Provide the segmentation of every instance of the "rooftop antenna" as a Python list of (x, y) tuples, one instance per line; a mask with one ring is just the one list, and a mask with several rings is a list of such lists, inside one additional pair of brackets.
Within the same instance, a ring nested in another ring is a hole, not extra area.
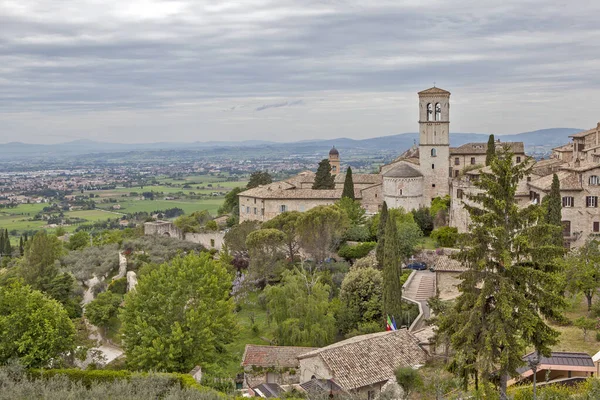
[(435, 80), (433, 84), (434, 88), (436, 87), (436, 83)]

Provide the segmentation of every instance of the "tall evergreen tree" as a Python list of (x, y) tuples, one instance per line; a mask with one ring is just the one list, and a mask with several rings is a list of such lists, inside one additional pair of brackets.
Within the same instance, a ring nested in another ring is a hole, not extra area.
[(524, 364), (521, 358), (530, 347), (544, 355), (549, 355), (551, 345), (556, 344), (559, 333), (546, 324), (547, 319), (563, 320), (561, 312), (565, 304), (564, 298), (558, 293), (558, 280), (553, 257), (562, 255), (562, 248), (539, 240), (548, 234), (548, 225), (542, 223), (544, 212), (539, 204), (520, 209), (515, 199), (517, 185), (530, 171), (529, 161), (513, 165), (513, 154), (505, 147), (491, 163), (491, 173), (484, 172), (475, 184), (481, 191), (477, 194), (469, 196), (470, 204), (465, 204), (471, 220), (469, 232), (464, 235), (461, 250), (455, 257), (469, 269), (461, 275), (460, 294), (450, 312), (439, 316), (438, 327), (438, 339), (448, 338), (455, 352), (453, 363), (456, 371), (473, 371), (488, 384), (494, 375), (499, 377), (500, 399), (506, 399), (506, 389), (508, 377), (516, 374), (516, 369)]
[(401, 274), (399, 260), (398, 239), (396, 221), (392, 218), (387, 218), (385, 233), (385, 239), (383, 260), (383, 270), (382, 274), (383, 280), (383, 284), (382, 299), (383, 305), (382, 309), (384, 318), (388, 316), (400, 319), (402, 311), (402, 287), (400, 283)]
[(334, 177), (331, 173), (331, 167), (330, 163), (328, 159), (324, 159), (319, 163), (314, 182), (312, 189), (334, 189), (335, 185), (334, 181)]
[(485, 163), (488, 167), (496, 156), (495, 141), (494, 134), (490, 134), (488, 140), (486, 154), (486, 159)]
[(342, 197), (347, 197), (353, 199), (351, 200), (355, 200), (353, 179), (351, 167), (348, 167), (346, 173), (343, 190)]
[(379, 223), (378, 227), (377, 240), (376, 257), (378, 264), (379, 268), (383, 268), (384, 257), (385, 237), (385, 233), (386, 225), (388, 217), (388, 211), (387, 204), (384, 200), (382, 207), (379, 217)]
[(563, 246), (562, 225), (562, 218), (561, 214), (562, 208), (562, 201), (560, 191), (560, 183), (557, 175), (554, 173), (549, 194), (543, 198), (543, 204), (546, 212), (545, 217), (545, 222), (550, 225), (556, 227), (552, 235), (553, 243), (558, 246)]
[(0, 255), (6, 255), (4, 254), (5, 244), (4, 231), (0, 229)]

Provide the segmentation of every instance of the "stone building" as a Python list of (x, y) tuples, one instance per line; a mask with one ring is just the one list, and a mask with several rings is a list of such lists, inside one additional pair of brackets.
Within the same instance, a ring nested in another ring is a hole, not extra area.
[[(566, 247), (579, 247), (591, 236), (600, 235), (600, 210), (598, 206), (598, 199), (600, 195), (600, 130), (600, 122), (596, 128), (584, 131), (571, 136), (573, 142), (553, 149), (553, 153), (550, 159), (540, 160), (534, 163), (530, 174), (518, 184), (517, 194), (517, 201), (520, 206), (524, 207), (530, 204), (540, 204), (544, 197), (549, 194), (554, 174), (559, 178), (562, 203), (563, 234)], [(465, 194), (474, 194), (477, 190), (473, 184), (481, 173), (490, 170), (485, 168), (480, 168), (463, 174), (452, 181), (451, 193), (450, 225), (458, 228), (462, 233), (468, 229), (469, 219), (463, 204), (468, 201)], [(522, 161), (515, 155), (514, 163)]]

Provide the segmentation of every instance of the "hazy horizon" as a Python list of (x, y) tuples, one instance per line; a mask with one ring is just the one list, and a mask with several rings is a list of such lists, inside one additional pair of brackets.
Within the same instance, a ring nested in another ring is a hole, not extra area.
[(530, 0), (428, 2), (380, 0), (365, 2), (338, 0), (255, 0), (214, 2), (183, 0), (133, 0), (129, 2), (85, 0), (71, 2), (3, 0), (0, 7), (0, 142), (61, 143), (82, 139), (111, 143), (134, 143), (265, 140), (282, 142), (342, 138), (362, 139), (417, 131), (417, 92), (435, 85), (451, 91), (451, 132), (511, 134), (553, 127), (595, 128), (600, 117), (593, 105), (600, 101), (600, 29), (597, 24), (600, 3), (580, 0), (559, 4)]

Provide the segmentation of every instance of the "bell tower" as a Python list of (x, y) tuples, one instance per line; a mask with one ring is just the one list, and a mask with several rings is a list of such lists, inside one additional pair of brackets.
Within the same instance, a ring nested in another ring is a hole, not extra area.
[(450, 144), (449, 137), (449, 105), (450, 92), (436, 87), (433, 87), (418, 93), (419, 99), (419, 150), (420, 170), (424, 178), (423, 194), (425, 198), (425, 203), (429, 204), (434, 197), (449, 195), (449, 148)]
[(331, 150), (329, 152), (329, 160), (331, 167), (331, 173), (332, 175), (336, 175), (340, 173), (340, 162), (339, 151), (333, 146)]

